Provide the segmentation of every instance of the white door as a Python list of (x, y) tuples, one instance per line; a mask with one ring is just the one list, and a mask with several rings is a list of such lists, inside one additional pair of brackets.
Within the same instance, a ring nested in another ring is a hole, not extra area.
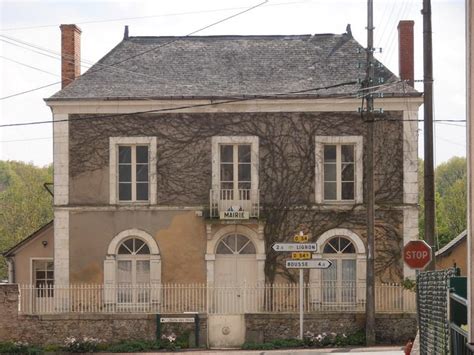
[(254, 299), (257, 276), (257, 262), (256, 258), (255, 247), (251, 241), (245, 236), (237, 234), (233, 234), (225, 237), (219, 242), (216, 252), (214, 290), (214, 312), (228, 314), (240, 314), (251, 311), (256, 303)]

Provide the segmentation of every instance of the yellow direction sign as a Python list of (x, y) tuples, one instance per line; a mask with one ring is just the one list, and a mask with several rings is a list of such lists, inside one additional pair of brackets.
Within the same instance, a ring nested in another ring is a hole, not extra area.
[(294, 241), (298, 243), (307, 243), (309, 241), (309, 237), (308, 235), (298, 234), (294, 236)]
[(312, 253), (308, 252), (292, 252), (292, 259), (295, 260), (304, 260), (311, 259), (312, 257)]

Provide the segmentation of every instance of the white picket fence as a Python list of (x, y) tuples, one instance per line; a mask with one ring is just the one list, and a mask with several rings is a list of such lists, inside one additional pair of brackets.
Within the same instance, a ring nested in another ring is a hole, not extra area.
[[(25, 314), (89, 313), (172, 313), (195, 312), (213, 314), (274, 313), (294, 313), (299, 311), (299, 284), (230, 285), (226, 286), (217, 286), (202, 284), (170, 284), (152, 285), (148, 284), (111, 286), (96, 284), (76, 284), (65, 286), (56, 285), (50, 288), (38, 288), (31, 285), (20, 285), (19, 312)], [(340, 286), (335, 285), (317, 286), (310, 284), (304, 284), (304, 312), (365, 312), (365, 288), (350, 285)], [(376, 313), (416, 313), (415, 293), (396, 284), (381, 284), (376, 286)]]

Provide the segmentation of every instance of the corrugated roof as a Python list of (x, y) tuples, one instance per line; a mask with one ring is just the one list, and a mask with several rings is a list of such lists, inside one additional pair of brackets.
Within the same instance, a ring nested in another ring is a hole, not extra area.
[[(228, 97), (278, 94), (329, 86), (345, 82), (364, 79), (366, 54), (362, 46), (348, 34), (321, 34), (315, 35), (269, 36), (207, 36), (173, 37), (130, 37), (121, 42), (89, 70), (64, 89), (55, 94), (48, 100), (71, 99), (190, 98)], [(304, 95), (319, 96), (347, 95), (360, 89), (360, 83), (331, 89), (304, 93)], [(414, 89), (402, 83), (386, 86), (383, 91), (399, 96), (406, 94), (417, 94)], [(376, 76), (383, 79), (385, 83), (394, 82), (399, 79), (386, 68), (376, 68)]]

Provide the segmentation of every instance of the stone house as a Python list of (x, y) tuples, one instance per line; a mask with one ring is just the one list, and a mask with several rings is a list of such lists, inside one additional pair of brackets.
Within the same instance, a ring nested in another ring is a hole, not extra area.
[[(304, 279), (320, 291), (312, 292), (313, 301), (363, 301), (365, 295), (366, 251), (365, 162), (367, 124), (375, 125), (376, 282), (398, 282), (415, 274), (403, 265), (400, 252), (407, 241), (418, 238), (417, 141), (417, 117), (422, 95), (413, 89), (413, 21), (401, 21), (399, 27), (401, 80), (376, 61), (376, 107), (381, 109), (370, 123), (361, 109), (361, 81), (365, 76), (365, 50), (349, 33), (281, 36), (131, 37), (126, 29), (123, 40), (85, 73), (80, 75), (80, 29), (74, 25), (62, 25), (62, 90), (45, 100), (54, 115), (54, 224), (45, 227), (53, 238), (44, 246), (41, 235), (8, 251), (11, 280), (19, 283), (46, 284), (50, 275), (56, 284), (149, 285), (201, 283), (216, 285), (294, 282), (296, 274), (284, 266), (288, 255), (272, 251), (273, 243), (290, 241), (301, 230), (318, 246), (312, 257), (332, 260), (333, 264), (328, 270), (308, 270)], [(129, 296), (137, 303), (139, 295)]]

